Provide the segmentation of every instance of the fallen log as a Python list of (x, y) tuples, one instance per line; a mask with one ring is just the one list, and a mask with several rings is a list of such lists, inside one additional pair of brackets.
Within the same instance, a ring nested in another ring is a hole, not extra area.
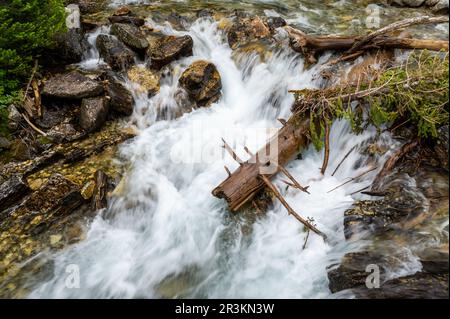
[(309, 63), (316, 63), (315, 54), (330, 50), (339, 51), (345, 51), (345, 54), (341, 57), (340, 61), (344, 61), (351, 58), (355, 58), (366, 51), (374, 49), (425, 49), (434, 51), (449, 50), (449, 45), (448, 40), (437, 40), (421, 39), (403, 38), (387, 34), (390, 32), (413, 25), (424, 24), (445, 23), (449, 21), (449, 17), (431, 17), (426, 16), (416, 18), (403, 20), (389, 25), (373, 32), (366, 36), (337, 36), (333, 35), (323, 36), (314, 36), (308, 35), (301, 31), (288, 26), (284, 27), (290, 38), (290, 44), (292, 49), (303, 54)]
[(309, 136), (310, 125), (309, 120), (309, 115), (303, 116), (292, 116), (271, 140), (259, 151), (246, 162), (241, 161), (240, 167), (218, 186), (213, 190), (212, 194), (217, 197), (225, 199), (227, 202), (231, 211), (236, 212), (253, 198), (265, 185), (264, 181), (259, 177), (262, 173), (269, 179), (273, 178), (279, 171), (283, 171), (281, 167), (290, 161), (299, 153), (301, 149), (307, 147), (310, 141)]

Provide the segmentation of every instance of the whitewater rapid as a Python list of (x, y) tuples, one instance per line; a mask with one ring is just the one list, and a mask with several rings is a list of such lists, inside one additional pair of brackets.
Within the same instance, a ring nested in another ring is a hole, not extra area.
[[(224, 298), (317, 298), (330, 297), (326, 267), (339, 261), (346, 252), (360, 248), (364, 242), (346, 243), (343, 232), (344, 211), (363, 195), (352, 193), (369, 185), (378, 171), (373, 171), (359, 180), (329, 193), (332, 188), (368, 169), (364, 156), (353, 151), (334, 176), (330, 175), (345, 154), (356, 145), (360, 145), (376, 134), (370, 128), (360, 135), (353, 135), (346, 121), (337, 121), (332, 125), (329, 168), (323, 177), (320, 173), (323, 155), (312, 147), (303, 152), (302, 159), (292, 161), (286, 168), (304, 185), (309, 185), (310, 195), (286, 187), (277, 177), (275, 183), (292, 207), (303, 216), (313, 218), (318, 228), (330, 237), (329, 244), (311, 233), (305, 246), (306, 232), (298, 221), (288, 215), (283, 206), (275, 200), (273, 209), (264, 214), (243, 213), (235, 215), (230, 213), (225, 202), (212, 196), (211, 190), (227, 177), (224, 165), (233, 170), (238, 166), (221, 148), (223, 138), (236, 149), (239, 156), (247, 158), (244, 147), (257, 151), (281, 125), (276, 119), (289, 117), (294, 98), (287, 90), (320, 87), (319, 67), (330, 57), (324, 55), (316, 66), (305, 69), (303, 59), (285, 45), (280, 49), (273, 49), (262, 57), (255, 53), (234, 54), (215, 21), (197, 20), (187, 32), (178, 32), (165, 25), (162, 31), (168, 34), (190, 34), (194, 40), (193, 56), (175, 62), (162, 78), (160, 92), (151, 99), (134, 91), (136, 103), (134, 111), (128, 122), (140, 131), (137, 137), (121, 146), (117, 159), (129, 165), (121, 187), (109, 201), (107, 209), (99, 213), (90, 225), (85, 240), (48, 258), (53, 259), (54, 269), (51, 277), (35, 286), (28, 297), (73, 298), (157, 298), (163, 297)], [(221, 100), (207, 108), (199, 108), (176, 119), (179, 75), (193, 62), (201, 58), (215, 64), (221, 76), (223, 85)], [(67, 288), (68, 264), (79, 268), (80, 284), (78, 288)], [(91, 69), (102, 63), (94, 49), (80, 66)], [(89, 42), (95, 44), (95, 36), (109, 31), (103, 28), (90, 35)], [(158, 111), (162, 109), (169, 110), (162, 119)], [(389, 151), (377, 163), (382, 165)], [(133, 90), (133, 83), (127, 81), (127, 85)], [(388, 136), (381, 135), (381, 139), (389, 140)], [(393, 150), (396, 143), (390, 143)]]

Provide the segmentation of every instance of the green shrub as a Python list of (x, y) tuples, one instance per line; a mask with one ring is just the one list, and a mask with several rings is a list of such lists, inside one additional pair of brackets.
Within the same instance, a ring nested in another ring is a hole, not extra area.
[(0, 134), (5, 133), (6, 107), (20, 95), (19, 90), (24, 84), (29, 76), (33, 61), (44, 49), (54, 45), (54, 35), (65, 30), (65, 14), (63, 0), (5, 0), (0, 5)]

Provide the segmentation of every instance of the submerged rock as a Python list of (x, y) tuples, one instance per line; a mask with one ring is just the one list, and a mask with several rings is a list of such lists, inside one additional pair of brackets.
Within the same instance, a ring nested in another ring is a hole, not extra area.
[(179, 37), (173, 36), (165, 36), (158, 39), (157, 42), (150, 46), (147, 54), (150, 58), (151, 62), (151, 66), (159, 69), (175, 60), (176, 60), (182, 57), (191, 56), (193, 47), (193, 39), (187, 35)]
[(120, 81), (111, 73), (108, 77), (108, 82), (106, 86), (106, 90), (108, 95), (110, 98), (109, 106), (110, 104), (111, 109), (119, 113), (124, 114), (128, 116), (132, 114), (134, 106), (134, 99), (130, 91), (126, 88), (124, 84)]
[(80, 111), (80, 121), (79, 121), (81, 128), (88, 132), (94, 131), (100, 128), (105, 122), (107, 118), (109, 109), (108, 100), (103, 97), (98, 97), (92, 98), (83, 99), (82, 104)]
[(129, 70), (127, 74), (129, 79), (133, 82), (139, 86), (138, 92), (142, 93), (146, 93), (150, 96), (155, 94), (159, 91), (160, 87), (159, 82), (159, 76), (154, 72), (144, 67), (138, 66), (134, 66)]
[(179, 80), (180, 85), (186, 90), (190, 98), (196, 102), (198, 106), (208, 106), (220, 99), (222, 86), (220, 74), (214, 64), (210, 63), (211, 62), (201, 60), (195, 62), (184, 71)]
[(111, 28), (111, 33), (124, 43), (130, 47), (137, 50), (142, 50), (146, 49), (149, 45), (143, 34), (140, 33), (139, 29), (135, 26), (131, 24), (118, 23), (114, 23)]
[(45, 82), (42, 94), (47, 96), (59, 98), (76, 99), (80, 99), (88, 97), (92, 97), (100, 95), (103, 91), (103, 87), (102, 84), (87, 77), (83, 75), (76, 71), (74, 71), (63, 75), (59, 75), (51, 78)]
[(120, 71), (125, 70), (134, 64), (134, 53), (129, 49), (121, 42), (109, 35), (102, 34), (97, 37), (96, 44), (99, 51), (100, 56), (110, 65), (113, 70)]

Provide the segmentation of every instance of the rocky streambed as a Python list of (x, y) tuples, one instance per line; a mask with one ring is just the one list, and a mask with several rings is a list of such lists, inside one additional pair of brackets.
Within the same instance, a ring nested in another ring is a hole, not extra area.
[[(321, 226), (334, 235), (328, 245), (308, 234), (265, 194), (259, 200), (266, 213), (250, 208), (239, 215), (230, 215), (224, 204), (210, 195), (213, 185), (224, 177), (223, 165), (234, 166), (222, 158), (214, 163), (191, 162), (174, 164), (170, 154), (180, 143), (197, 151), (193, 123), (208, 123), (201, 130), (219, 148), (220, 140), (213, 129), (222, 128), (221, 133), (237, 143), (240, 135), (261, 126), (275, 126), (277, 118), (289, 116), (293, 99), (287, 89), (320, 88), (326, 84), (319, 67), (331, 54), (324, 54), (317, 66), (307, 67), (301, 57), (290, 49), (288, 38), (281, 28), (288, 24), (312, 33), (356, 33), (368, 30), (356, 15), (366, 11), (371, 1), (341, 2), (286, 1), (270, 3), (213, 1), (151, 2), (121, 6), (120, 1), (73, 1), (81, 11), (81, 27), (73, 29), (59, 39), (59, 47), (45, 58), (46, 67), (33, 78), (33, 89), (22, 105), (12, 105), (9, 110), (11, 138), (2, 142), (0, 181), (0, 297), (235, 297), (448, 298), (448, 126), (441, 127), (438, 139), (422, 143), (395, 164), (390, 175), (374, 179), (388, 157), (414, 135), (406, 128), (381, 134), (371, 130), (356, 138), (345, 123), (336, 123), (332, 130), (333, 148), (331, 165), (337, 166), (343, 155), (353, 147), (353, 151), (337, 175), (318, 179), (315, 169), (321, 163), (321, 155), (311, 148), (291, 164), (295, 173), (311, 183), (311, 198), (285, 190), (288, 199), (304, 207)], [(394, 1), (380, 7), (384, 24), (413, 15), (449, 13), (442, 1)], [(64, 289), (65, 264), (77, 264), (85, 276), (81, 290)], [(416, 26), (411, 32), (422, 37), (448, 38), (448, 26)], [(376, 165), (380, 168), (331, 195), (325, 191), (371, 165)], [(367, 288), (368, 265), (376, 265), (380, 271), (381, 288)], [(338, 75), (353, 74), (363, 60), (343, 66)], [(254, 148), (263, 145), (266, 138), (262, 136), (247, 140)], [(370, 186), (377, 191), (364, 195), (358, 190)], [(31, 128), (18, 111), (24, 112), (36, 128)], [(272, 287), (263, 293), (260, 285)]]

